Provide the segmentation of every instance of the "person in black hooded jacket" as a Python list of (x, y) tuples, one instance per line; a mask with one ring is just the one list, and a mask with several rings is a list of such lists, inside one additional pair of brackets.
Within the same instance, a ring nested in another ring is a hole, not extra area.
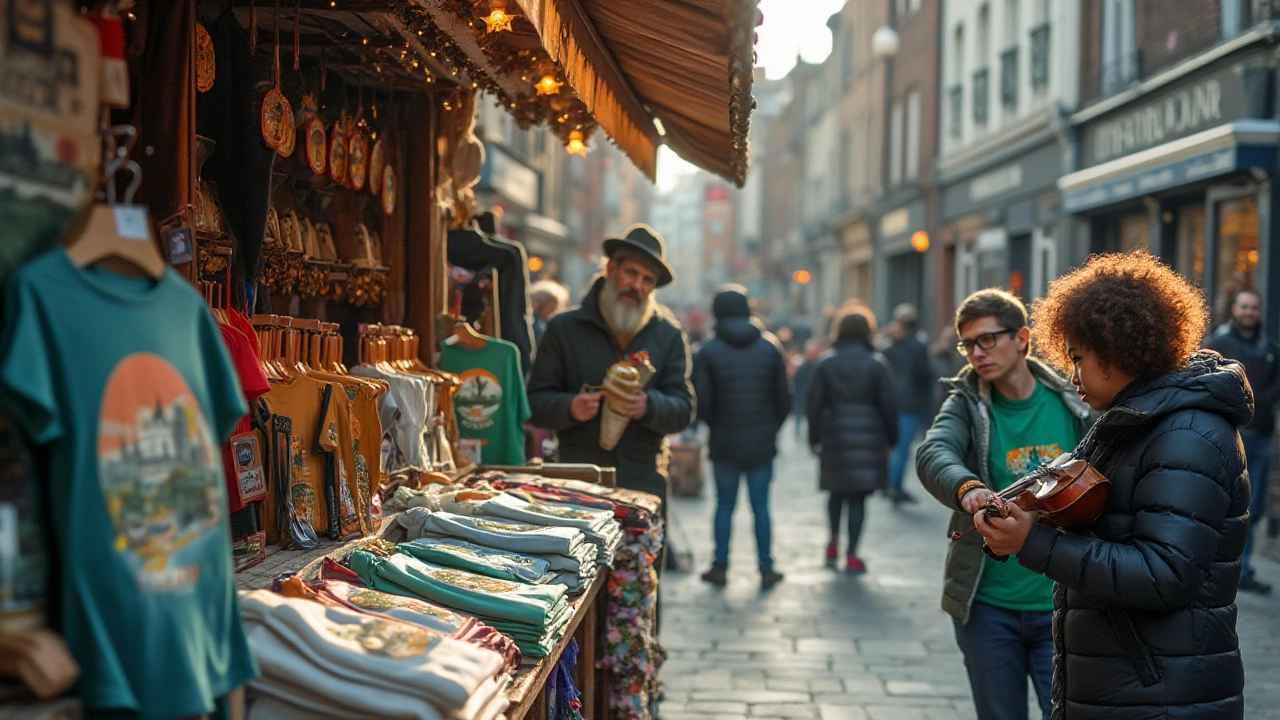
[(1072, 381), (1087, 405), (1104, 413), (1072, 454), (1087, 461), (1111, 481), (1110, 495), (1102, 516), (1086, 527), (1058, 531), (1036, 522), (1038, 516), (1009, 505), (1008, 518), (975, 513), (975, 523), (993, 554), (1015, 555), (1023, 566), (1055, 580), (1053, 720), (1239, 720), (1244, 717), (1244, 673), (1236, 630), (1236, 594), (1248, 523), (1249, 489), (1239, 431), (1253, 416), (1253, 395), (1242, 366), (1211, 351), (1197, 351), (1209, 317), (1200, 291), (1148, 253), (1096, 255), (1085, 267), (1055, 281), (1035, 310), (1034, 336), (1039, 354), (1072, 374)]
[(715, 556), (712, 568), (701, 577), (714, 585), (726, 584), (732, 521), (741, 479), (745, 476), (754, 519), (758, 560), (762, 586), (770, 588), (784, 577), (773, 568), (769, 506), (769, 488), (773, 475), (773, 461), (777, 453), (776, 438), (790, 411), (791, 403), (786, 367), (779, 342), (751, 314), (745, 288), (730, 284), (714, 298), (712, 310), (716, 321), (715, 336), (700, 349), (694, 361), (693, 382), (697, 401), (697, 417), (710, 428), (710, 452), (718, 499), (714, 520)]

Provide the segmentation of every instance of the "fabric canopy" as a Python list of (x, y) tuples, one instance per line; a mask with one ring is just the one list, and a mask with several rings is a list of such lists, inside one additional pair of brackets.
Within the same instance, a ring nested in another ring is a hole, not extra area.
[(651, 179), (655, 175), (656, 147), (664, 142), (686, 160), (741, 185), (746, 179), (749, 118), (755, 102), (751, 99), (754, 29), (760, 20), (755, 0), (550, 0), (517, 0), (552, 57), (564, 68), (567, 79), (604, 130)]

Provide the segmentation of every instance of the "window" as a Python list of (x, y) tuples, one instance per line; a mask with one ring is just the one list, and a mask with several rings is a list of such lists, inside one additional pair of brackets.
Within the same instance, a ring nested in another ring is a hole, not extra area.
[(977, 69), (988, 67), (991, 47), (990, 42), (990, 6), (984, 3), (979, 10), (978, 18), (975, 65)]
[(841, 131), (840, 154), (838, 158), (841, 204), (845, 210), (852, 206), (853, 177), (854, 160), (852, 156), (853, 144), (853, 134), (850, 129), (846, 128)]
[(1241, 0), (1224, 0), (1220, 6), (1220, 22), (1222, 38), (1226, 39), (1233, 37), (1241, 32), (1242, 28), (1241, 5)]
[(953, 44), (952, 83), (958, 85), (963, 83), (965, 78), (966, 59), (965, 46), (965, 34), (963, 24), (959, 24), (955, 27)]
[(847, 88), (851, 85), (855, 75), (854, 32), (847, 32), (843, 38), (843, 46), (841, 55), (843, 87)]
[(1138, 78), (1140, 70), (1138, 53), (1136, 47), (1136, 33), (1135, 0), (1106, 0), (1104, 4), (1101, 90), (1104, 95), (1116, 92)]
[(1005, 0), (1004, 34), (1003, 43), (1006, 49), (1017, 45), (1020, 35), (1020, 0)]
[(904, 175), (907, 180), (917, 179), (920, 161), (921, 123), (921, 96), (918, 90), (912, 89), (908, 95), (906, 108), (906, 143)]
[(1257, 196), (1251, 196), (1239, 199), (1221, 202), (1217, 207), (1217, 230), (1218, 248), (1214, 311), (1215, 321), (1222, 322), (1229, 319), (1230, 301), (1233, 294), (1241, 290), (1256, 290), (1258, 255), (1259, 212)]
[(896, 103), (892, 106), (890, 122), (890, 131), (889, 184), (893, 186), (901, 182), (902, 176), (903, 148), (903, 131), (904, 111), (901, 103)]

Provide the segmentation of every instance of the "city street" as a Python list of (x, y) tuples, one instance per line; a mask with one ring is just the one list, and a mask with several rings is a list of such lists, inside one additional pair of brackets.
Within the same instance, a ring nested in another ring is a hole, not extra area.
[[(858, 578), (823, 568), (823, 553), (827, 540), (825, 497), (817, 491), (816, 462), (794, 436), (789, 423), (772, 493), (776, 563), (787, 579), (771, 592), (759, 591), (750, 514), (744, 490), (736, 512), (729, 586), (722, 590), (703, 584), (698, 576), (710, 563), (712, 548), (710, 525), (715, 495), (708, 479), (702, 498), (675, 498), (673, 510), (673, 539), (694, 555), (694, 569), (684, 573), (668, 573), (663, 580), (663, 640), (670, 654), (663, 671), (666, 694), (660, 717), (664, 720), (764, 717), (834, 720), (959, 720), (975, 718), (960, 654), (954, 642), (951, 619), (938, 606), (946, 541), (944, 534), (947, 511), (926, 495), (912, 477), (907, 488), (923, 501), (896, 509), (885, 499), (871, 498), (860, 551), (870, 571)], [(1246, 717), (1255, 720), (1280, 719), (1280, 596), (1241, 596), (1239, 629), (1247, 673)], [(1280, 565), (1263, 558), (1258, 563), (1260, 577), (1280, 581)]]

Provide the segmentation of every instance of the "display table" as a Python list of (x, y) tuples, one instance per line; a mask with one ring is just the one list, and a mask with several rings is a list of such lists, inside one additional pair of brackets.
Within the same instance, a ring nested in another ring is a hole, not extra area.
[(604, 606), (609, 601), (605, 590), (610, 574), (607, 569), (603, 568), (588, 591), (571, 601), (575, 613), (564, 638), (549, 656), (540, 660), (535, 664), (524, 664), (507, 692), (511, 705), (506, 714), (507, 720), (544, 720), (547, 706), (545, 691), (551, 672), (571, 640), (577, 639), (580, 652), (573, 679), (582, 693), (582, 715), (588, 718), (608, 718), (607, 697), (608, 673), (595, 668), (602, 623), (605, 617)]

